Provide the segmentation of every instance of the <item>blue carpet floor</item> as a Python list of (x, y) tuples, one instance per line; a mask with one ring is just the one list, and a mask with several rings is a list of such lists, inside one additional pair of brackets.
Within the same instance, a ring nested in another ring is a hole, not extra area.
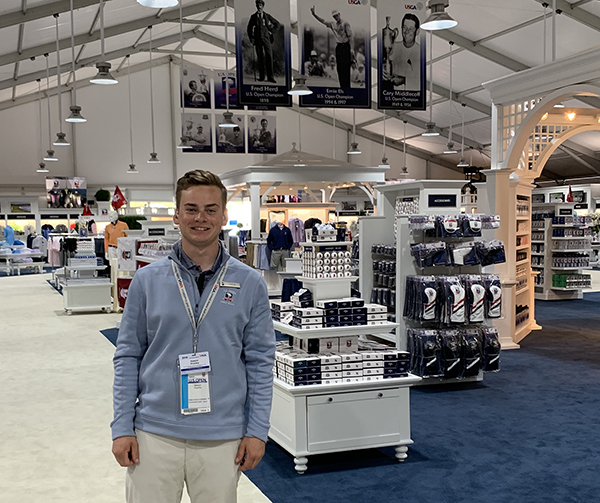
[(118, 329), (116, 328), (109, 328), (111, 329), (100, 330), (101, 334), (105, 336), (107, 340), (112, 343), (115, 347), (118, 335)]
[[(487, 373), (481, 383), (421, 387), (411, 390), (411, 424), (413, 444), (404, 463), (396, 462), (393, 448), (365, 450), (309, 457), (308, 470), (304, 475), (296, 474), (292, 457), (273, 442), (268, 442), (265, 456), (256, 469), (245, 473), (273, 503), (367, 502), (404, 503), (588, 503), (600, 500), (600, 328), (600, 293), (592, 293), (577, 301), (536, 303), (536, 317), (543, 330), (534, 332), (521, 342), (521, 350), (502, 352), (500, 373)], [(114, 344), (118, 329), (102, 330), (103, 335)]]
[[(40, 274), (36, 271), (24, 269), (23, 269), (20, 271), (20, 275), (25, 275)], [(17, 273), (10, 275), (3, 271), (0, 271), (0, 278), (5, 277), (11, 277), (17, 275)], [(43, 269), (44, 273), (47, 273), (52, 272), (53, 268), (52, 266), (44, 266)]]

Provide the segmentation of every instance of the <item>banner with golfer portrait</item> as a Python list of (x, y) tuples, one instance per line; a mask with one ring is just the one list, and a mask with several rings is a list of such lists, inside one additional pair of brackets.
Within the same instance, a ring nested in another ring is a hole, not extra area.
[(181, 117), (183, 128), (182, 136), (186, 138), (189, 148), (184, 148), (183, 153), (196, 152), (206, 152), (213, 153), (212, 142), (211, 114), (203, 113), (183, 113)]
[(233, 114), (232, 121), (236, 124), (235, 127), (229, 127), (225, 128), (219, 127), (219, 121), (223, 119), (217, 114), (215, 118), (217, 122), (216, 127), (217, 140), (216, 149), (216, 153), (245, 153), (245, 142), (244, 119), (244, 115)]
[(261, 105), (292, 106), (292, 100), (287, 92), (291, 86), (291, 36), (290, 5), (288, 1), (274, 0), (234, 0), (235, 18), (237, 74), (239, 84), (239, 102), (244, 105)]
[(211, 109), (211, 93), (210, 91), (211, 71), (184, 61), (183, 72), (183, 80), (180, 84), (181, 88), (180, 96), (182, 96), (183, 102), (182, 106), (185, 108), (207, 109)]
[(383, 109), (408, 110), (426, 110), (426, 31), (421, 29), (420, 25), (426, 18), (425, 2), (408, 3), (404, 2), (400, 3), (396, 0), (378, 0), (377, 17), (378, 70), (378, 108)]
[(257, 153), (276, 154), (276, 116), (272, 115), (248, 115), (248, 153)]
[(302, 73), (306, 78), (306, 84), (314, 93), (300, 98), (300, 105), (307, 107), (346, 108), (370, 108), (371, 104), (370, 8), (369, 0), (319, 0), (297, 0), (298, 18), (299, 54), (301, 59)]

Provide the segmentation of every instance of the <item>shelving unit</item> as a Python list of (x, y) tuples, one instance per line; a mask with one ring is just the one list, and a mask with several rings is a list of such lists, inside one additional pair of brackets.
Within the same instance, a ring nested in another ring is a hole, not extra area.
[[(587, 236), (554, 236), (554, 229), (563, 229), (568, 232), (568, 229), (582, 229), (587, 232), (583, 226), (566, 223), (556, 223), (562, 219), (572, 219), (575, 212), (573, 203), (547, 203), (532, 206), (537, 216), (535, 222), (543, 222), (543, 227), (538, 223), (532, 232), (543, 232), (545, 239), (542, 241), (544, 252), (539, 254), (539, 259), (532, 257), (532, 267), (540, 271), (535, 288), (535, 300), (574, 300), (583, 298), (583, 287), (569, 288), (554, 285), (555, 272), (570, 272), (574, 275), (580, 275), (582, 270), (590, 266), (589, 259), (592, 253), (591, 233)], [(580, 254), (581, 258), (576, 259), (584, 263), (571, 265), (554, 265), (564, 254)], [(578, 247), (570, 247), (558, 250), (566, 242)]]
[[(271, 412), (269, 437), (294, 456), (295, 470), (302, 475), (307, 469), (308, 455), (390, 446), (395, 447), (396, 457), (402, 463), (407, 457), (408, 445), (414, 443), (410, 437), (410, 412), (409, 387), (421, 381), (420, 377), (409, 375), (404, 377), (330, 385), (318, 384), (307, 386), (291, 386), (274, 377), (273, 403)], [(351, 335), (364, 335), (379, 331), (383, 328), (394, 329), (397, 324), (323, 328), (306, 330), (297, 328), (275, 321), (274, 328), (285, 334), (304, 339)], [(350, 297), (350, 283), (357, 278), (321, 279), (300, 277), (303, 286), (310, 289), (314, 300)]]

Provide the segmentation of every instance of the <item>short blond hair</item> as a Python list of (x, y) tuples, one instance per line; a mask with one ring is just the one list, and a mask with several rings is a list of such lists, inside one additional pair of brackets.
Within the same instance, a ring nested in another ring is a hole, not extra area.
[(194, 170), (186, 173), (177, 181), (176, 192), (176, 208), (179, 209), (182, 191), (194, 186), (213, 186), (219, 188), (221, 192), (223, 208), (224, 210), (226, 208), (227, 200), (227, 190), (218, 176), (211, 172), (203, 170)]

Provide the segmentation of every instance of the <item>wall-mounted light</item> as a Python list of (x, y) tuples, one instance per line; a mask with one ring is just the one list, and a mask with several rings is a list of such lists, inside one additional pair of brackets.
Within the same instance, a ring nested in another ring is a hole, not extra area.
[(573, 121), (576, 117), (576, 113), (574, 112), (569, 112), (565, 114), (567, 119), (570, 121)]
[(542, 117), (541, 120), (544, 121), (548, 118), (549, 114), (547, 111)]

